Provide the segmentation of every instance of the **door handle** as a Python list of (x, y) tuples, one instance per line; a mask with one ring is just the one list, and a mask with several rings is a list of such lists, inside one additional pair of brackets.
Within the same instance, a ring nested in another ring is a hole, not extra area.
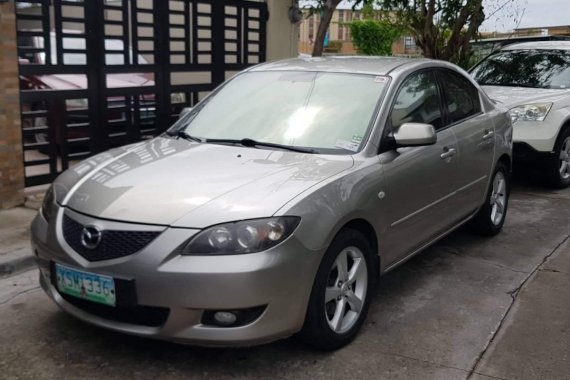
[(483, 140), (487, 140), (493, 137), (494, 136), (494, 132), (491, 130), (486, 130), (484, 131)]
[(446, 159), (451, 157), (455, 155), (456, 153), (456, 149), (454, 148), (448, 148), (446, 146), (440, 156), (442, 160), (443, 159)]

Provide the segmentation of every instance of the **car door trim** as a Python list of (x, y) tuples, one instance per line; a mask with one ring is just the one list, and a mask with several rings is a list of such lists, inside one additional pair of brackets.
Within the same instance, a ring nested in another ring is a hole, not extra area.
[(463, 225), (475, 216), (478, 210), (477, 209), (448, 230), (439, 235), (435, 238), (420, 246), (419, 248), (415, 249), (410, 253), (401, 259), (389, 265), (383, 270), (382, 275), (394, 269), (408, 260), (417, 254), (430, 246), (444, 237), (450, 234)]
[(425, 206), (402, 218), (394, 222), (390, 226), (391, 228), (396, 226), (412, 218), (434, 206), (464, 191), (482, 181), (486, 179), (489, 175), (485, 175), (473, 181), (451, 193), (450, 193), (443, 197)]

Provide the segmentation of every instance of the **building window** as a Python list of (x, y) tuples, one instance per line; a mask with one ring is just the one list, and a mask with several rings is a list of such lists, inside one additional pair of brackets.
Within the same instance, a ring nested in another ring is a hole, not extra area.
[(404, 46), (405, 50), (410, 50), (414, 49), (415, 43), (414, 38), (412, 37), (405, 37), (404, 40)]
[(343, 24), (344, 20), (344, 12), (343, 10), (339, 10), (338, 21), (339, 22), (338, 27), (338, 40), (343, 40), (344, 38), (344, 28), (345, 28)]
[(314, 38), (314, 24), (315, 18), (314, 16), (310, 16), (308, 20), (308, 37), (310, 42), (312, 43)]

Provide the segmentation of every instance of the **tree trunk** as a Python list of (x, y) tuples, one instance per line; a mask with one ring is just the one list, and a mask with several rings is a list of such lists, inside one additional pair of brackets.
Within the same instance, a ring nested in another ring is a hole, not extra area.
[(321, 18), (316, 36), (312, 55), (315, 57), (322, 56), (324, 47), (324, 40), (334, 12), (341, 0), (327, 0), (323, 7), (322, 12)]

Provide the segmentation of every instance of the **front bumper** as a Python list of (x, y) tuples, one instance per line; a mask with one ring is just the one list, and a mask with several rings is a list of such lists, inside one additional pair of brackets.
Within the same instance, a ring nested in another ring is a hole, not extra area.
[(548, 115), (544, 121), (517, 121), (513, 126), (513, 139), (514, 143), (525, 143), (534, 150), (538, 152), (549, 152), (553, 151), (556, 140), (561, 127), (564, 123), (563, 115), (555, 112)]
[[(57, 206), (50, 224), (38, 213), (32, 224), (32, 243), (40, 270), (40, 284), (52, 300), (63, 309), (78, 318), (95, 325), (129, 334), (202, 345), (239, 346), (259, 344), (291, 335), (301, 330), (315, 274), (324, 252), (307, 250), (293, 235), (277, 246), (267, 251), (252, 254), (225, 256), (182, 256), (177, 253), (183, 245), (197, 230), (160, 227), (163, 231), (157, 238), (139, 252), (129, 256), (104, 261), (92, 262), (86, 260), (67, 245), (62, 235), (61, 222), (64, 214), (83, 223), (96, 223), (104, 228), (125, 229), (141, 228), (135, 224), (103, 221), (77, 213)], [(136, 304), (129, 309), (131, 313), (152, 313), (167, 310), (165, 320), (155, 327), (142, 323), (111, 318), (90, 308), (83, 307), (68, 296), (62, 296), (51, 281), (50, 268), (55, 262), (93, 273), (131, 280), (134, 284)], [(264, 305), (263, 314), (251, 323), (238, 327), (219, 327), (203, 324), (204, 311), (256, 308)]]
[(528, 144), (524, 142), (515, 142), (513, 145), (513, 157), (515, 164), (521, 164), (525, 166), (542, 166), (547, 164), (549, 160), (553, 158), (554, 152), (546, 152), (538, 151)]

